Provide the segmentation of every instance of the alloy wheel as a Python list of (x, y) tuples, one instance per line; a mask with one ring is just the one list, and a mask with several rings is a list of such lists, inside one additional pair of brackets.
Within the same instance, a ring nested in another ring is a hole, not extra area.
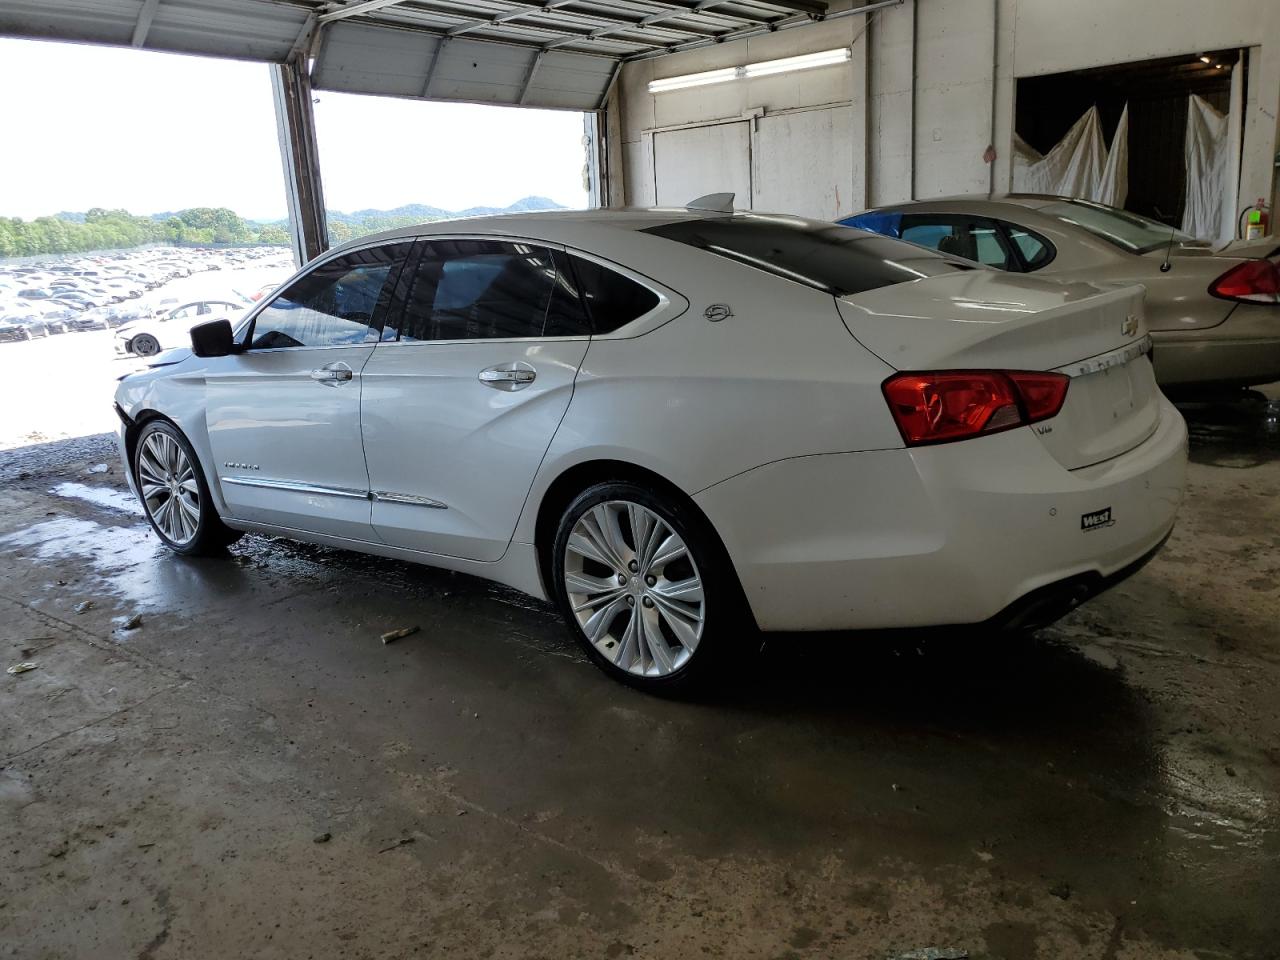
[(615, 500), (595, 504), (579, 517), (568, 536), (564, 557), (564, 581), (570, 607), (583, 634), (598, 652), (617, 667), (638, 676), (663, 677), (682, 669), (694, 654), (704, 631), (705, 609), (703, 583), (694, 559), (682, 537), (654, 511), (634, 502)]
[(194, 540), (199, 528), (201, 507), (200, 492), (193, 464), (177, 441), (165, 432), (155, 430), (143, 440), (137, 463), (138, 480), (144, 507), (156, 527), (177, 546), (184, 546)]

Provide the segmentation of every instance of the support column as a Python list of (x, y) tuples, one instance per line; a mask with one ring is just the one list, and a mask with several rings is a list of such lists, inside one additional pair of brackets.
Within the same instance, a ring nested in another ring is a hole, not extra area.
[(327, 229), (316, 138), (311, 84), (302, 59), (295, 59), (286, 63), (271, 65), (272, 88), (286, 189), (289, 219), (295, 261), (300, 267), (328, 248)]

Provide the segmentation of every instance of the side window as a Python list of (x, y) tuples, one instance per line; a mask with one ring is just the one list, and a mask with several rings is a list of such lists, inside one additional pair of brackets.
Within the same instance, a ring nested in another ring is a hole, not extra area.
[(406, 242), (361, 250), (330, 260), (289, 284), (254, 320), (251, 348), (316, 347), (356, 344), (378, 340), (377, 314), (390, 276), (407, 255), (411, 244)]
[(944, 215), (903, 215), (901, 239), (947, 254), (982, 263), (1003, 270), (1020, 269), (1016, 259), (1011, 256), (995, 223), (984, 218)]
[(593, 331), (597, 334), (609, 333), (647, 313), (659, 304), (659, 297), (654, 291), (615, 271), (579, 256), (571, 256), (570, 259), (590, 317)]
[(1026, 266), (1027, 271), (1034, 271), (1046, 265), (1053, 259), (1054, 251), (1048, 241), (1023, 229), (1011, 223), (1004, 223), (1005, 227), (1011, 240), (1017, 248)]
[(403, 306), (399, 321), (399, 339), (406, 342), (452, 340), (497, 339), (585, 335), (588, 331), (577, 292), (549, 248), (512, 241), (434, 239), (423, 243), (411, 276), (402, 286)]

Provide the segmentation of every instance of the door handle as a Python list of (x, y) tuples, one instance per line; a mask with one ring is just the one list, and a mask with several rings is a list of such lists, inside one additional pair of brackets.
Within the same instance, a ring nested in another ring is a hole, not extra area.
[(481, 383), (492, 388), (510, 392), (526, 387), (536, 379), (536, 370), (529, 364), (523, 361), (516, 361), (497, 365), (487, 368), (479, 372), (478, 378)]
[(312, 380), (325, 384), (333, 385), (349, 381), (353, 378), (353, 372), (349, 366), (342, 362), (338, 362), (311, 370), (309, 375)]

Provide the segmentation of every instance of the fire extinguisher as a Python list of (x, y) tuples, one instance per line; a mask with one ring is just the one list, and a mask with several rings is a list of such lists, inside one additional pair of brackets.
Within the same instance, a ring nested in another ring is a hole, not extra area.
[(1247, 215), (1245, 240), (1257, 240), (1265, 236), (1268, 232), (1269, 216), (1265, 199), (1259, 197), (1254, 206), (1246, 210)]

